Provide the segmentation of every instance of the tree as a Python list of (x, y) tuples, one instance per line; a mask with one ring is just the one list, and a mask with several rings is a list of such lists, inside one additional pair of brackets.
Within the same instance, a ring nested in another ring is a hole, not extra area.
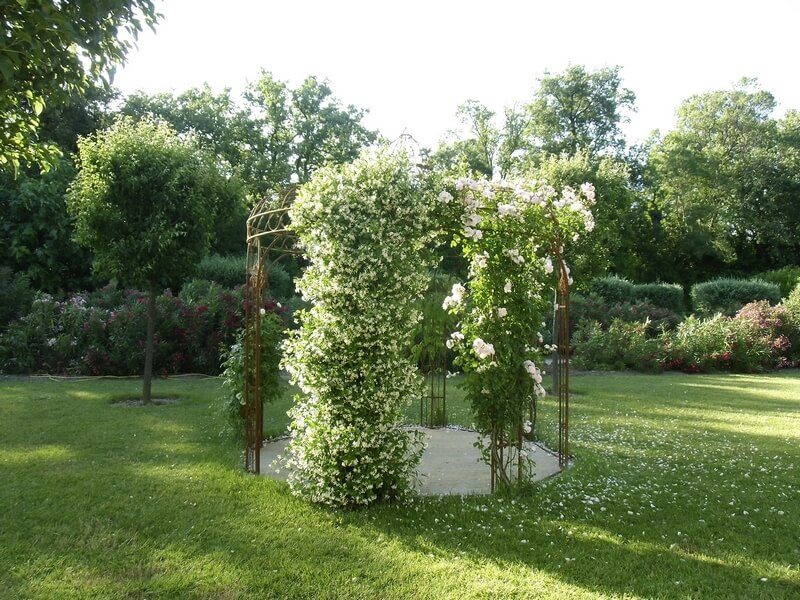
[(548, 182), (556, 188), (567, 186), (577, 189), (585, 181), (593, 182), (597, 197), (591, 208), (595, 223), (593, 230), (581, 236), (577, 241), (567, 240), (565, 253), (570, 259), (575, 280), (584, 285), (593, 278), (604, 275), (610, 270), (625, 276), (637, 271), (637, 249), (646, 236), (647, 226), (640, 196), (630, 187), (630, 174), (626, 165), (620, 161), (610, 157), (592, 159), (585, 151), (580, 151), (570, 158), (565, 155), (549, 157), (537, 166), (530, 168), (528, 175)]
[(451, 141), (442, 143), (436, 150), (428, 155), (429, 166), (436, 170), (446, 172), (467, 172), (477, 176), (493, 177), (498, 169), (501, 176), (506, 177), (518, 162), (518, 150), (525, 148), (524, 134), (526, 122), (526, 115), (516, 107), (506, 108), (504, 125), (501, 129), (495, 125), (495, 113), (477, 100), (468, 100), (457, 108), (457, 116), (467, 132), (467, 137), (459, 140), (459, 132), (450, 132)]
[(24, 273), (35, 288), (52, 293), (81, 289), (89, 283), (91, 257), (89, 253), (73, 241), (74, 223), (67, 211), (65, 199), (66, 191), (76, 172), (71, 162), (62, 158), (48, 173), (34, 174), (23, 171), (15, 178), (11, 172), (0, 172), (0, 266), (5, 266), (15, 272)]
[(137, 118), (157, 118), (165, 120), (179, 133), (192, 133), (201, 146), (214, 154), (223, 170), (237, 176), (250, 198), (259, 198), (293, 183), (307, 181), (315, 169), (327, 163), (343, 164), (356, 158), (361, 148), (377, 139), (377, 134), (365, 128), (361, 122), (366, 112), (351, 105), (344, 106), (335, 98), (329, 85), (311, 76), (295, 89), (263, 70), (256, 81), (250, 84), (241, 98), (233, 96), (228, 89), (215, 94), (208, 85), (191, 89), (177, 96), (169, 93), (150, 95), (139, 93), (128, 96), (119, 113)]
[(166, 124), (145, 120), (136, 122), (129, 118), (122, 118), (109, 128), (79, 142), (78, 174), (68, 193), (68, 207), (76, 222), (76, 240), (92, 249), (94, 256), (93, 265), (95, 272), (148, 289), (148, 312), (144, 371), (143, 402), (149, 404), (151, 397), (152, 365), (156, 291), (159, 286), (179, 283), (190, 273), (208, 250), (214, 215), (215, 196), (224, 185), (222, 177), (211, 160), (199, 151), (195, 143), (181, 138)]
[(672, 262), (683, 265), (680, 277), (686, 285), (723, 271), (745, 273), (791, 264), (800, 249), (800, 196), (798, 192), (798, 144), (796, 117), (791, 111), (781, 122), (772, 117), (776, 104), (773, 95), (759, 88), (754, 80), (744, 79), (731, 90), (716, 91), (691, 97), (679, 107), (677, 128), (653, 144), (648, 161), (658, 215), (672, 251)]
[(308, 77), (298, 88), (290, 89), (286, 83), (278, 80), (270, 72), (262, 71), (259, 77), (246, 91), (245, 96), (255, 127), (248, 132), (253, 136), (247, 139), (248, 151), (244, 157), (243, 176), (252, 191), (259, 196), (289, 184), (307, 182), (315, 169), (328, 163), (343, 164), (354, 160), (364, 146), (376, 140), (378, 134), (365, 128), (361, 122), (367, 112), (352, 105), (343, 106), (334, 96), (327, 82), (320, 82), (315, 76)]
[(45, 106), (84, 92), (97, 80), (108, 84), (114, 64), (123, 61), (145, 23), (153, 28), (159, 17), (151, 0), (105, 0), (90, 2), (75, 0), (40, 0), (33, 2), (14, 0), (0, 0), (0, 109), (0, 168), (10, 166), (17, 171), (23, 163), (36, 163), (46, 169), (56, 160), (60, 153), (55, 145), (40, 142), (37, 136), (41, 114)]
[(619, 67), (589, 71), (583, 66), (570, 66), (563, 73), (552, 75), (547, 72), (541, 77), (533, 101), (527, 108), (529, 113), (528, 134), (533, 144), (546, 154), (562, 154), (575, 155), (580, 149), (588, 152), (590, 156), (602, 153), (619, 153), (626, 144), (618, 125), (626, 120), (624, 110), (634, 110), (635, 94), (622, 86)]

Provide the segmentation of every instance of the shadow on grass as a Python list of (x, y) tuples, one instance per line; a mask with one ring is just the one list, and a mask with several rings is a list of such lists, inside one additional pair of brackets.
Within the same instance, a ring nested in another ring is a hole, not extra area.
[[(216, 433), (220, 425), (209, 409), (213, 392), (190, 389), (181, 405), (124, 412), (108, 404), (109, 392), (53, 394), (52, 389), (36, 390), (42, 401), (18, 407), (0, 396), (4, 452), (31, 456), (32, 461), (0, 461), (0, 548), (0, 562), (9, 579), (4, 589), (13, 596), (111, 595), (311, 597), (530, 597), (532, 579), (555, 596), (565, 594), (560, 582), (587, 594), (652, 597), (791, 597), (799, 592), (797, 576), (769, 574), (768, 582), (760, 582), (764, 570), (781, 568), (777, 553), (799, 540), (777, 532), (742, 550), (738, 544), (750, 536), (745, 524), (725, 522), (723, 513), (699, 527), (695, 496), (678, 496), (669, 512), (636, 518), (619, 516), (624, 506), (609, 499), (609, 513), (586, 513), (577, 493), (601, 488), (610, 477), (622, 478), (631, 489), (643, 485), (651, 474), (615, 473), (619, 458), (603, 455), (580, 461), (587, 447), (578, 445), (579, 466), (523, 498), (434, 499), (417, 501), (408, 506), (379, 506), (365, 511), (333, 511), (311, 506), (291, 497), (284, 485), (240, 473), (239, 449)], [(616, 418), (628, 409), (624, 395), (588, 391), (575, 407), (580, 423)], [(743, 435), (768, 453), (778, 446), (770, 436)], [(636, 405), (656, 423), (664, 418), (661, 408)], [(693, 416), (679, 416), (669, 427), (690, 427)], [(686, 517), (677, 521), (688, 537), (675, 536), (675, 513)], [(662, 401), (684, 409), (685, 401), (668, 395)], [(730, 537), (737, 542), (712, 546), (708, 541)], [(47, 446), (51, 448), (38, 457), (31, 453)]]

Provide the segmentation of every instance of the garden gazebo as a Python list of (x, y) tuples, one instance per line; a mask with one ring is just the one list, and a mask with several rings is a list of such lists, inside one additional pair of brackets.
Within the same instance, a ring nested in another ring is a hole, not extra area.
[(247, 471), (257, 474), (261, 473), (260, 453), (263, 442), (263, 408), (261, 386), (267, 384), (261, 380), (261, 325), (262, 309), (269, 286), (269, 276), (272, 266), (287, 256), (301, 254), (295, 247), (295, 237), (289, 227), (288, 211), (296, 191), (294, 185), (275, 196), (267, 196), (255, 205), (247, 219), (246, 232), (247, 252), (246, 275), (244, 351), (245, 355), (243, 413), (245, 425), (245, 467)]

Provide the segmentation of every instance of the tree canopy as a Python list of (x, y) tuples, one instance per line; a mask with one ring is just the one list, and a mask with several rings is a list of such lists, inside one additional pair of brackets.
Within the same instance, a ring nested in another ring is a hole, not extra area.
[(625, 112), (635, 109), (635, 93), (621, 85), (620, 67), (606, 68), (590, 71), (579, 65), (574, 65), (559, 74), (545, 73), (540, 79), (533, 101), (527, 108), (529, 117), (527, 133), (533, 145), (545, 153), (557, 155), (563, 153), (573, 155), (582, 149), (592, 155), (602, 153), (618, 153), (626, 146), (619, 125), (627, 119)]
[(151, 0), (99, 0), (91, 2), (76, 0), (38, 0), (34, 1), (0, 0), (1, 27), (0, 44), (0, 168), (11, 166), (16, 172), (24, 163), (35, 163), (47, 169), (60, 154), (57, 146), (40, 141), (37, 134), (42, 112), (47, 104), (56, 103), (87, 90), (94, 81), (108, 83), (115, 64), (122, 61), (145, 25), (153, 27), (159, 17)]

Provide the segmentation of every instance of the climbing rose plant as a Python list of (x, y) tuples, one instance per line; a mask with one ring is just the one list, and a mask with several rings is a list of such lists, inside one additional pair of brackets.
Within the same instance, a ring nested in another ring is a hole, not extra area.
[(309, 264), (297, 287), (312, 307), (299, 313), (300, 328), (286, 341), (284, 365), (304, 394), (296, 398), (290, 429), (292, 436), (286, 458), (290, 489), (297, 495), (332, 506), (366, 505), (377, 500), (401, 497), (410, 491), (412, 478), (422, 450), (420, 437), (397, 427), (403, 407), (419, 396), (420, 386), (416, 366), (410, 359), (409, 347), (418, 316), (417, 301), (427, 287), (426, 263), (421, 258), (431, 236), (428, 216), (433, 202), (427, 201), (408, 159), (384, 149), (361, 157), (349, 165), (320, 169), (300, 191), (289, 215)]
[(485, 460), (492, 464), (498, 488), (529, 480), (532, 464), (524, 449), (523, 439), (531, 435), (534, 401), (546, 394), (542, 382), (544, 358), (553, 348), (543, 344), (542, 330), (552, 307), (553, 291), (559, 276), (572, 283), (563, 247), (577, 240), (582, 232), (592, 230), (594, 223), (590, 209), (595, 197), (593, 185), (586, 183), (578, 191), (567, 186), (559, 192), (542, 181), (492, 182), (485, 180), (459, 179), (438, 195), (440, 218), (470, 263), (469, 283), (455, 285), (442, 306), (460, 319), (460, 330), (453, 332), (446, 344), (457, 352), (456, 363), (465, 371), (467, 396), (473, 409), (477, 429), (490, 440), (483, 448)]

